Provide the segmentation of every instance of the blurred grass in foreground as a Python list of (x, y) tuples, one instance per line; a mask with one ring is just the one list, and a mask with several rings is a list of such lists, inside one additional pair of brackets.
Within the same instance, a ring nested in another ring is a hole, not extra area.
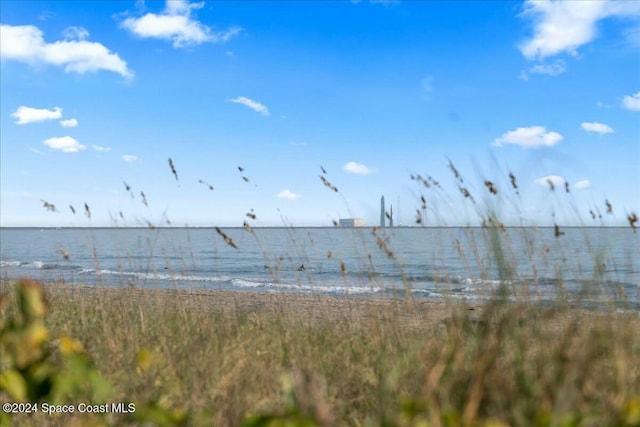
[(467, 426), (640, 426), (640, 317), (635, 313), (597, 312), (522, 304), (486, 304), (479, 307), (395, 300), (377, 301), (359, 299), (218, 292), (198, 293), (153, 290), (93, 288), (2, 282), (0, 400), (58, 403), (134, 402), (135, 414), (1, 415), (4, 425), (149, 425), (300, 426), (304, 425)]

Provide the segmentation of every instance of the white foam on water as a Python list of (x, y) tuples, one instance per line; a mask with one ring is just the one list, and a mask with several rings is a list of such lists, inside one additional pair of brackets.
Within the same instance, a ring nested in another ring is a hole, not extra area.
[(19, 267), (23, 265), (25, 263), (18, 261), (0, 261), (0, 267), (4, 268), (11, 267)]
[(152, 280), (179, 281), (202, 282), (220, 282), (229, 281), (231, 277), (223, 276), (207, 276), (189, 275), (152, 272), (126, 272), (104, 269), (100, 270), (84, 269), (83, 271), (87, 273), (92, 273), (94, 272), (98, 275), (117, 275), (129, 277), (134, 277), (139, 279)]
[[(234, 286), (249, 288), (256, 288), (266, 286), (268, 287), (270, 285), (269, 283), (265, 283), (248, 280), (235, 278), (230, 281)], [(271, 285), (275, 285), (277, 284), (273, 284)]]
[(321, 285), (297, 283), (288, 283), (262, 282), (244, 279), (235, 278), (230, 281), (235, 286), (245, 288), (263, 288), (276, 291), (280, 290), (301, 292), (305, 293), (356, 294), (371, 294), (381, 292), (382, 288), (378, 287), (331, 285)]

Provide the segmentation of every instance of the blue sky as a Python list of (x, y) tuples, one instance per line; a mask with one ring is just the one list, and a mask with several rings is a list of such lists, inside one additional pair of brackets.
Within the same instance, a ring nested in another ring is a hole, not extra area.
[[(0, 226), (142, 226), (146, 225), (241, 226), (245, 220), (255, 226), (330, 225), (340, 217), (362, 217), (370, 226), (378, 223), (381, 194), (393, 208), (396, 222), (413, 226), (424, 195), (427, 225), (477, 225), (492, 211), (507, 225), (626, 225), (629, 213), (640, 213), (640, 2), (588, 1), (495, 2), (377, 1), (282, 2), (1, 1), (0, 146)], [(492, 181), (499, 195), (491, 194), (484, 181)], [(427, 188), (417, 177), (439, 182)], [(517, 193), (510, 183), (509, 172), (516, 176)], [(340, 191), (335, 192), (322, 183), (321, 176)], [(449, 160), (463, 177), (455, 179)], [(167, 159), (172, 159), (178, 179), (173, 175)], [(474, 199), (463, 197), (463, 187)]]

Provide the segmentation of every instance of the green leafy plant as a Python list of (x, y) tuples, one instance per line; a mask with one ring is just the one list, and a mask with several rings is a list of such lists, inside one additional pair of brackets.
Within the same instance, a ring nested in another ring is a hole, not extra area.
[[(89, 402), (93, 405), (105, 405), (114, 399), (114, 389), (109, 380), (102, 375), (80, 341), (64, 335), (57, 339), (51, 339), (50, 333), (45, 324), (45, 317), (48, 311), (48, 305), (41, 285), (31, 280), (25, 279), (17, 283), (12, 293), (7, 293), (0, 297), (0, 310), (2, 314), (0, 321), (0, 396), (6, 401), (37, 404), (45, 402), (49, 405), (62, 405), (77, 402)], [(131, 421), (152, 421), (155, 425), (168, 426), (183, 424), (187, 418), (183, 412), (169, 410), (154, 400), (144, 405), (138, 405), (138, 410), (130, 417)], [(113, 420), (109, 421), (106, 415), (87, 414), (94, 424), (114, 424)], [(10, 425), (12, 421), (12, 412), (3, 411), (0, 415), (0, 425)], [(143, 369), (149, 364), (143, 356), (137, 364)]]

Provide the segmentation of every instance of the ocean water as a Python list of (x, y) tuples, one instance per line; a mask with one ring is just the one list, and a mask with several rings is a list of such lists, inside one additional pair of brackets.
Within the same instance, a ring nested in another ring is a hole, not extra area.
[(115, 286), (224, 289), (237, 291), (284, 292), (372, 297), (411, 297), (435, 300), (451, 299), (477, 301), (495, 297), (541, 301), (578, 301), (583, 304), (612, 303), (638, 308), (640, 299), (640, 234), (634, 234), (630, 228), (564, 228), (565, 235), (556, 237), (553, 228), (509, 228), (505, 231), (476, 228), (395, 228), (375, 229), (367, 228), (255, 228), (252, 233), (240, 228), (222, 229), (238, 248), (231, 247), (213, 228), (44, 228), (0, 228), (0, 279), (30, 277), (42, 281)]

